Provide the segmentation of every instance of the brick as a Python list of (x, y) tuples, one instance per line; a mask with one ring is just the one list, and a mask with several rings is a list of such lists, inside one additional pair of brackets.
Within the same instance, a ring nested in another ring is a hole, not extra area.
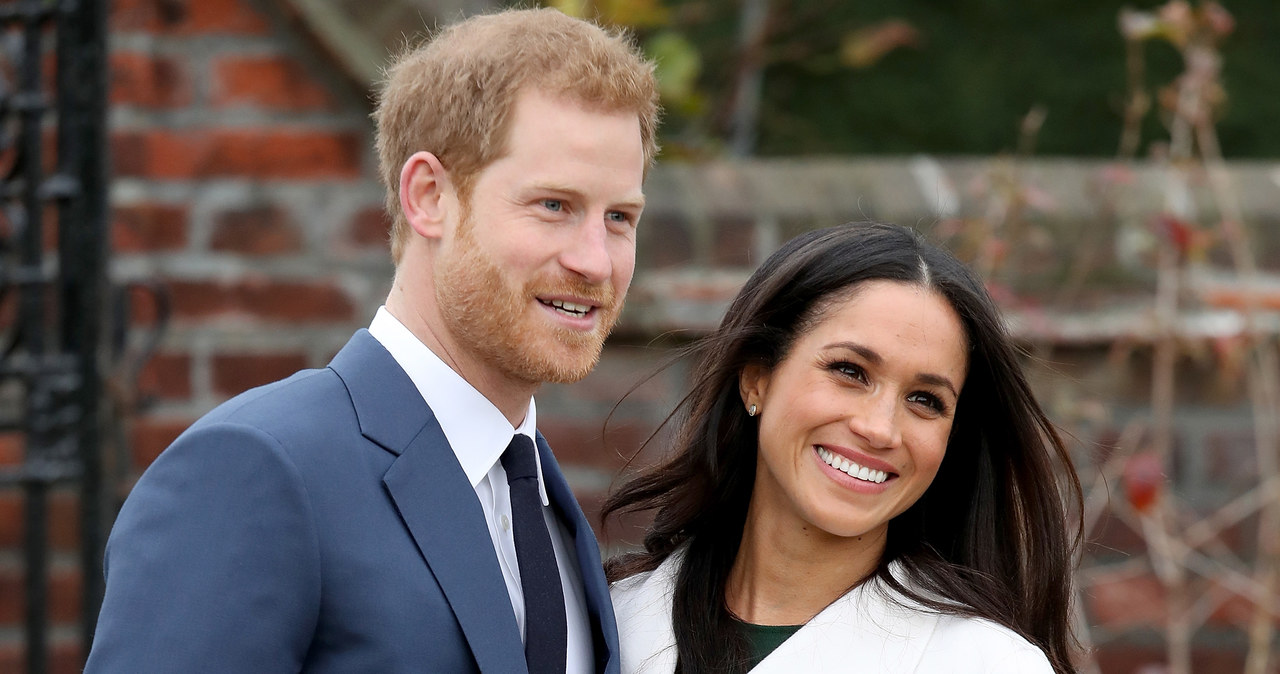
[(229, 57), (218, 60), (214, 65), (214, 92), (213, 103), (215, 107), (252, 106), (281, 111), (331, 110), (335, 108), (335, 102), (328, 90), (295, 61), (286, 57), (266, 56), (262, 57)]
[[(48, 674), (79, 674), (83, 669), (85, 661), (84, 649), (78, 640), (55, 636), (50, 639), (48, 658)], [(18, 674), (27, 671), (25, 663), (25, 651), (20, 641), (0, 643), (0, 674)]]
[(622, 468), (637, 451), (646, 436), (642, 429), (632, 424), (610, 423), (606, 433), (602, 433), (601, 423), (597, 421), (579, 421), (562, 418), (561, 419), (539, 416), (539, 426), (554, 451), (559, 462), (566, 465), (582, 465), (614, 470)]
[(1091, 624), (1114, 629), (1121, 629), (1144, 626), (1163, 627), (1168, 611), (1164, 588), (1154, 576), (1144, 575), (1100, 580), (1084, 590), (1091, 617)]
[(192, 395), (191, 370), (192, 362), (191, 355), (184, 353), (160, 353), (152, 356), (143, 367), (137, 382), (138, 393), (143, 399), (156, 398), (171, 400), (189, 399)]
[(755, 244), (755, 223), (747, 217), (736, 217), (724, 216), (716, 219), (713, 223), (713, 240), (712, 261), (718, 266), (753, 267), (752, 255)]
[[(78, 620), (80, 612), (82, 578), (79, 569), (75, 567), (56, 566), (48, 572), (48, 595), (45, 599), (51, 624), (68, 623)], [(0, 570), (0, 625), (23, 621), (26, 603), (24, 573), (22, 567), (14, 566)]]
[(81, 613), (81, 609), (83, 589), (83, 576), (78, 567), (56, 567), (51, 571), (49, 592), (47, 599), (48, 615), (52, 623), (72, 623), (79, 620)]
[[(80, 543), (80, 515), (78, 498), (73, 492), (57, 491), (49, 494), (46, 500), (47, 539), (52, 549), (70, 551), (77, 549)], [(25, 527), (26, 497), (23, 492), (16, 490), (7, 490), (0, 494), (0, 548), (23, 546)]]
[(80, 543), (80, 515), (78, 495), (72, 491), (60, 490), (50, 493), (47, 502), (47, 533), (50, 546), (56, 550), (75, 551)]
[(302, 354), (253, 354), (249, 355), (217, 355), (212, 360), (213, 387), (217, 394), (232, 396), (251, 388), (282, 379), (306, 367), (308, 358)]
[(127, 206), (118, 206), (113, 209), (112, 240), (112, 249), (117, 252), (151, 252), (177, 250), (186, 247), (188, 239), (188, 209), (184, 206), (161, 204), (135, 204)]
[(265, 34), (271, 28), (264, 16), (255, 11), (242, 0), (114, 0), (111, 4), (109, 25), (112, 32), (152, 32), (178, 34), (222, 33), (227, 34)]
[(1215, 483), (1238, 485), (1251, 485), (1257, 482), (1258, 476), (1256, 444), (1253, 431), (1249, 429), (1215, 429), (1205, 433), (1204, 444), (1208, 479)]
[[(217, 318), (238, 316), (262, 319), (271, 322), (339, 322), (353, 320), (355, 311), (349, 297), (339, 288), (325, 281), (280, 281), (258, 278), (250, 278), (228, 283), (213, 281), (170, 281), (161, 284), (171, 299), (173, 314), (176, 320), (192, 322)], [(136, 323), (146, 324), (155, 320), (155, 308), (135, 303), (132, 316)]]
[(597, 535), (602, 549), (606, 550), (606, 557), (613, 554), (641, 549), (645, 533), (653, 517), (653, 513), (629, 513), (612, 516), (607, 522), (601, 522), (600, 513), (606, 496), (604, 492), (578, 493), (577, 495), (586, 516)]
[(272, 255), (299, 251), (302, 247), (302, 236), (286, 210), (272, 206), (261, 207), (224, 212), (217, 217), (211, 243), (212, 250), (250, 255)]
[(87, 655), (83, 646), (78, 640), (67, 638), (51, 639), (49, 658), (49, 674), (80, 674), (83, 670)]
[(172, 304), (172, 289), (161, 280), (155, 279), (144, 280), (127, 285), (125, 296), (127, 303), (123, 310), (127, 311), (132, 322), (131, 327), (136, 331), (149, 331), (157, 329), (156, 323), (159, 318), (159, 310), (164, 303)]
[(238, 296), (242, 309), (251, 315), (266, 319), (291, 322), (337, 322), (353, 320), (355, 312), (350, 300), (344, 291), (328, 283), (315, 282), (249, 281), (239, 285)]
[[(1167, 667), (1167, 653), (1162, 649), (1157, 649), (1145, 644), (1113, 643), (1099, 645), (1094, 654), (1101, 674), (1164, 674), (1169, 671)], [(1190, 672), (1210, 673), (1242, 672), (1244, 664), (1243, 650), (1237, 652), (1212, 648), (1192, 643)], [(1268, 667), (1268, 674), (1276, 674), (1279, 670), (1274, 667)]]
[(6, 433), (0, 433), (0, 465), (15, 465), (21, 462), (23, 458), (25, 445), (25, 439), (22, 433), (16, 432), (10, 432)]
[(7, 548), (15, 548), (22, 545), (25, 528), (23, 518), (23, 497), (21, 491), (9, 489), (0, 493), (0, 549)]
[[(231, 312), (234, 306), (234, 286), (213, 282), (191, 281), (171, 281), (160, 284), (170, 299), (173, 316), (178, 319), (206, 318)], [(155, 321), (154, 308), (134, 303), (134, 321), (141, 323), (149, 323)]]
[[(1253, 602), (1247, 597), (1219, 588), (1220, 596), (1225, 597), (1220, 604), (1207, 618), (1206, 624), (1222, 627), (1233, 627), (1247, 630), (1252, 622), (1255, 609)], [(1276, 619), (1279, 626), (1280, 619)]]
[(644, 231), (639, 246), (638, 261), (642, 262), (646, 261), (649, 268), (667, 268), (685, 265), (694, 262), (694, 244), (691, 232), (692, 226), (683, 215), (672, 213), (645, 215), (640, 226)]
[(1092, 529), (1086, 532), (1087, 548), (1092, 555), (1099, 557), (1109, 557), (1124, 556), (1142, 553), (1146, 548), (1146, 543), (1141, 533), (1137, 532), (1114, 514), (1109, 506), (1100, 516)]
[(134, 468), (141, 471), (151, 464), (159, 454), (173, 442), (195, 420), (187, 418), (156, 418), (143, 416), (135, 421), (131, 430), (130, 448)]
[(23, 620), (25, 602), (22, 571), (20, 567), (8, 567), (0, 567), (0, 625), (17, 623)]
[(668, 411), (674, 396), (684, 393), (685, 384), (679, 380), (681, 370), (676, 366), (663, 367), (672, 353), (656, 348), (616, 345), (608, 341), (596, 367), (581, 381), (564, 388), (564, 394), (570, 398), (604, 404), (610, 407), (619, 403), (619, 412), (641, 405), (656, 406), (663, 415)]
[(113, 134), (111, 144), (117, 176), (173, 180), (215, 177), (236, 177), (266, 179), (299, 179), (356, 178), (360, 176), (362, 140), (358, 133), (338, 131), (331, 132), (265, 128), (261, 129), (215, 129), (128, 131)]
[(113, 52), (110, 58), (109, 100), (112, 105), (131, 105), (148, 108), (176, 108), (190, 105), (192, 101), (192, 89), (189, 76), (181, 63), (173, 58), (138, 52)]
[(378, 247), (385, 248), (389, 247), (391, 223), (384, 208), (379, 206), (363, 209), (353, 216), (347, 228), (348, 240), (358, 246)]

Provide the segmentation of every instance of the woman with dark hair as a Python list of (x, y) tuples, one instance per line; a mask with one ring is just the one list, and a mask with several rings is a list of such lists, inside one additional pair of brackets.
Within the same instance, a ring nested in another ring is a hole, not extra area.
[(652, 672), (1071, 672), (1070, 575), (1073, 544), (1063, 492), (1078, 506), (1081, 489), (1062, 441), (1030, 391), (1000, 314), (978, 278), (955, 258), (905, 227), (855, 223), (805, 234), (788, 242), (756, 271), (732, 303), (717, 331), (694, 346), (701, 363), (692, 390), (679, 406), (673, 453), (661, 463), (628, 480), (605, 504), (604, 515), (652, 511), (643, 551), (612, 559), (607, 566), (619, 625), (623, 672)]

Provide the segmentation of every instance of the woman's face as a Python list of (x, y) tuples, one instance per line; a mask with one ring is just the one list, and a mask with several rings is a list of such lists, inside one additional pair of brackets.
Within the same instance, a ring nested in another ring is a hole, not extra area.
[(882, 541), (889, 521), (915, 503), (931, 484), (943, 459), (958, 400), (967, 372), (967, 345), (960, 320), (946, 300), (934, 290), (911, 284), (879, 280), (863, 283), (850, 296), (831, 305), (817, 324), (798, 336), (787, 356), (773, 370), (749, 366), (739, 379), (745, 404), (759, 407), (759, 459), (751, 506), (753, 516), (765, 517), (772, 525), (843, 538), (869, 536)]

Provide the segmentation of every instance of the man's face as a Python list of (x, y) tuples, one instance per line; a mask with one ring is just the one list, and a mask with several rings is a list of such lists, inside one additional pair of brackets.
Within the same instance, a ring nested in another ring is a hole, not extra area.
[(604, 341), (617, 320), (634, 271), (636, 228), (643, 206), (644, 158), (637, 115), (629, 113), (603, 113), (570, 101), (527, 90), (516, 99), (505, 155), (476, 175), (469, 199), (460, 205), (461, 215), (451, 237), (446, 233), (435, 266), (437, 296), (442, 318), (462, 356), (486, 376), (517, 383), (570, 382), (583, 378), (597, 362)]

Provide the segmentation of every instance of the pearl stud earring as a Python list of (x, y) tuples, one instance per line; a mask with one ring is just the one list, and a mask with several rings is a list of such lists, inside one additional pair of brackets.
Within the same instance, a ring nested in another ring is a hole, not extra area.
[(752, 417), (756, 416), (758, 412), (758, 408), (755, 404), (751, 404), (748, 409), (748, 416)]

